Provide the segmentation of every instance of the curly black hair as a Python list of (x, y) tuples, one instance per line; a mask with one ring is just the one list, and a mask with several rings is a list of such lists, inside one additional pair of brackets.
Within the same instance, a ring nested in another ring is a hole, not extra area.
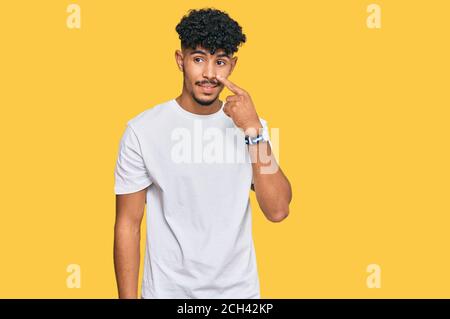
[(182, 48), (187, 48), (196, 49), (198, 45), (210, 51), (213, 55), (217, 49), (223, 49), (226, 54), (233, 54), (237, 51), (239, 46), (246, 41), (246, 35), (242, 33), (242, 27), (225, 12), (212, 8), (204, 8), (202, 9), (191, 9), (181, 20), (175, 28), (181, 41)]

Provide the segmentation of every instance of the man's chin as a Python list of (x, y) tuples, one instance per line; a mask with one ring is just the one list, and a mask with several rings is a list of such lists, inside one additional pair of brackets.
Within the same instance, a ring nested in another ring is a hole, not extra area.
[(219, 96), (209, 97), (203, 97), (199, 98), (199, 97), (194, 95), (193, 97), (195, 101), (199, 104), (203, 106), (209, 106), (213, 104), (216, 100), (218, 97)]

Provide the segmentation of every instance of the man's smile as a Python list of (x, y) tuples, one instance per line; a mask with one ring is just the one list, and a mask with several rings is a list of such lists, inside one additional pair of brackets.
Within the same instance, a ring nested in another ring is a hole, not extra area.
[(201, 90), (205, 93), (209, 93), (213, 92), (216, 88), (217, 86), (218, 88), (218, 84), (204, 83), (206, 84), (197, 84), (203, 89)]

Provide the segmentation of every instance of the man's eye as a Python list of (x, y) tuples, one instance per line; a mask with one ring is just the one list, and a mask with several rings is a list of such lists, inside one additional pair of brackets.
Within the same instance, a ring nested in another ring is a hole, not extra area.
[(225, 65), (226, 63), (224, 61), (220, 60), (217, 62), (222, 62), (223, 64), (221, 65)]
[(196, 61), (200, 59), (201, 60), (203, 59), (199, 57), (195, 57), (197, 58), (194, 58), (194, 61), (198, 62)]

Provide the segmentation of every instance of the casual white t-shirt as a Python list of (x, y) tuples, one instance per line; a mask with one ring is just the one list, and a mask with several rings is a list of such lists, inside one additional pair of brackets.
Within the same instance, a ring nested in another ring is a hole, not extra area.
[[(149, 186), (146, 193), (147, 213), (147, 233), (142, 286), (142, 298), (261, 298), (255, 251), (252, 235), (252, 224), (249, 194), (252, 181), (252, 167), (243, 133), (222, 110), (210, 115), (198, 115), (185, 110), (173, 99), (148, 109), (128, 121), (120, 143), (115, 172), (115, 194), (133, 193)], [(267, 122), (260, 118), (267, 137)], [(233, 130), (236, 134), (229, 134)]]

